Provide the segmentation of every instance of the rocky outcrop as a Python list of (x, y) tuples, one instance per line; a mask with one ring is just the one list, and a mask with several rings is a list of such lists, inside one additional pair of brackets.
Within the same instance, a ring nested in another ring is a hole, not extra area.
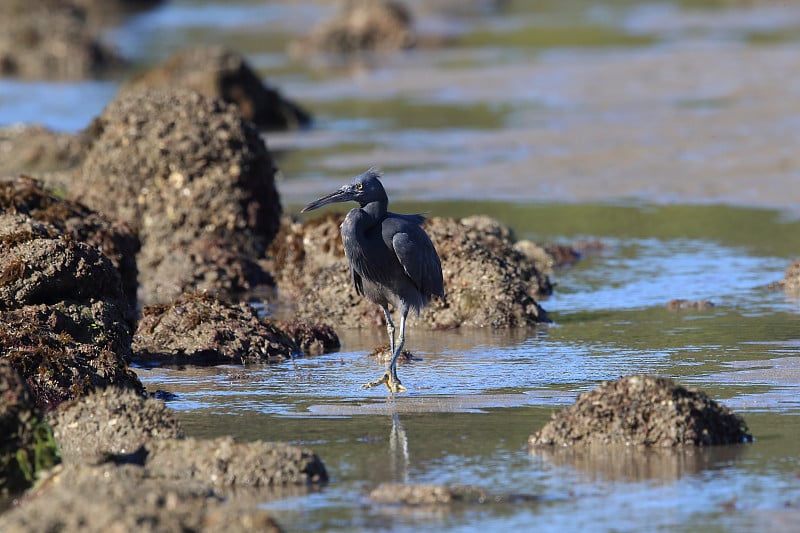
[[(136, 255), (140, 246), (139, 239), (128, 224), (111, 221), (81, 204), (62, 199), (44, 188), (41, 182), (25, 176), (12, 180), (0, 182), (0, 210), (12, 212), (30, 217), (30, 222), (47, 234), (47, 228), (51, 228), (52, 236), (61, 235), (73, 241), (85, 243), (96, 249), (109, 259), (119, 272), (124, 292), (131, 310), (136, 309), (137, 277)], [(92, 288), (101, 290), (101, 277), (87, 284), (86, 279), (76, 279), (72, 281), (75, 290), (83, 291)], [(19, 285), (26, 278), (21, 278), (9, 288), (3, 289), (10, 298), (19, 298), (27, 289)], [(68, 278), (70, 274), (70, 270), (59, 270), (60, 274)], [(28, 265), (29, 273), (33, 273), (33, 265)], [(105, 283), (117, 283), (108, 279)], [(8, 291), (15, 292), (13, 297)], [(70, 282), (66, 278), (63, 283)]]
[[(0, 301), (0, 354), (20, 372), (30, 390), (35, 403), (41, 408), (51, 409), (64, 401), (106, 386), (117, 385), (143, 392), (143, 386), (128, 366), (134, 313), (124, 292), (120, 271), (127, 269), (135, 285), (135, 264), (130, 264), (136, 241), (129, 231), (114, 226), (82, 206), (60, 200), (44, 192), (36, 181), (22, 177), (14, 182), (0, 184)], [(106, 250), (117, 259), (120, 269), (101, 251)]]
[(219, 100), (186, 90), (135, 93), (111, 103), (93, 125), (96, 137), (70, 192), (94, 209), (131, 224), (138, 233), (142, 244), (137, 260), (140, 274), (140, 301), (146, 305), (171, 301), (182, 293), (203, 290), (225, 299), (236, 298), (271, 280), (254, 261), (263, 252), (278, 230), (281, 208), (274, 182), (274, 169), (270, 155), (257, 130), (232, 107)]
[(744, 420), (726, 407), (714, 401), (701, 391), (687, 389), (666, 378), (646, 376), (628, 376), (612, 382), (605, 382), (594, 390), (580, 394), (575, 403), (554, 414), (551, 421), (529, 438), (529, 447), (552, 446), (616, 445), (661, 447), (702, 446), (743, 443), (752, 440)]
[(285, 444), (238, 443), (229, 438), (209, 440), (181, 439), (179, 426), (160, 402), (130, 395), (114, 388), (100, 394), (87, 396), (50, 417), (55, 429), (55, 436), (64, 453), (64, 463), (45, 473), (33, 492), (21, 499), (16, 507), (0, 516), (0, 530), (9, 532), (61, 530), (98, 532), (112, 530), (145, 531), (282, 531), (268, 512), (259, 509), (258, 504), (278, 494), (298, 494), (327, 481), (325, 467), (312, 451)]
[(135, 359), (142, 361), (175, 364), (197, 364), (202, 365), (232, 363), (277, 362), (287, 360), (300, 353), (319, 354), (337, 349), (339, 345), (339, 340), (332, 328), (323, 324), (313, 325), (298, 323), (287, 324), (259, 318), (255, 310), (245, 303), (233, 304), (220, 301), (207, 295), (187, 294), (168, 304), (145, 307), (134, 338), (133, 347)]
[(189, 89), (235, 105), (244, 118), (267, 130), (287, 130), (308, 126), (311, 122), (311, 116), (298, 105), (282, 96), (278, 90), (263, 84), (242, 55), (221, 47), (194, 47), (179, 51), (163, 63), (135, 78), (123, 91), (123, 95), (132, 90), (169, 90), (177, 88)]
[(183, 295), (171, 303), (146, 307), (135, 334), (133, 347), (138, 360), (168, 363), (215, 364), (235, 362), (280, 361), (288, 359), (299, 350), (291, 339), (279, 329), (261, 321), (254, 310), (246, 304), (229, 305), (205, 295)]
[(183, 438), (183, 433), (172, 411), (168, 410), (163, 402), (146, 398), (129, 390), (114, 388), (108, 388), (86, 395), (78, 400), (66, 403), (57, 410), (48, 414), (48, 421), (53, 429), (53, 434), (58, 444), (64, 462), (78, 462), (93, 463), (102, 462), (114, 456), (121, 457), (135, 452), (146, 443), (156, 439)]
[[(509, 229), (488, 217), (472, 217), (463, 219), (431, 218), (425, 226), (441, 258), (447, 302), (435, 301), (417, 317), (410, 317), (410, 322), (430, 328), (453, 328), (463, 326), (505, 328), (531, 325), (548, 320), (546, 314), (534, 298), (552, 291), (549, 280), (537, 270), (535, 261), (515, 248)], [(306, 321), (326, 320), (345, 327), (360, 327), (383, 324), (384, 318), (381, 309), (357, 295), (352, 285), (339, 231), (342, 216), (330, 214), (302, 223), (286, 223), (270, 250), (281, 298), (292, 306), (297, 318)]]
[(328, 479), (326, 470), (319, 458), (310, 450), (284, 443), (248, 442), (237, 442), (228, 437), (210, 440), (192, 439), (179, 440), (173, 439), (152, 441), (147, 447), (148, 457), (145, 466), (153, 477), (173, 479), (188, 483), (207, 483), (225, 495), (237, 489), (267, 489), (291, 486), (304, 486), (322, 483)]
[(31, 485), (41, 473), (59, 462), (59, 451), (50, 428), (44, 420), (42, 413), (36, 406), (22, 377), (7, 359), (0, 357), (0, 497), (12, 495), (20, 492)]
[(417, 40), (416, 33), (413, 29), (411, 13), (401, 2), (383, 0), (349, 0), (342, 3), (339, 11), (332, 19), (325, 21), (313, 28), (309, 35), (293, 42), (289, 52), (299, 56), (315, 54), (324, 54), (335, 55), (345, 59), (368, 52), (390, 52), (414, 47)]
[(340, 341), (338, 336), (332, 327), (323, 323), (285, 322), (277, 322), (276, 325), (294, 340), (295, 343), (304, 354), (311, 355), (319, 355), (337, 350), (341, 346)]
[(3, 2), (0, 6), (0, 76), (9, 76), (32, 79), (82, 79), (99, 75), (121, 65), (123, 61), (112, 48), (100, 42), (94, 30), (87, 24), (85, 10), (68, 2), (52, 0), (33, 0), (25, 2)]
[(79, 531), (87, 533), (102, 533), (110, 531), (134, 531), (148, 533), (180, 531), (225, 531), (229, 533), (245, 533), (255, 531), (278, 533), (283, 530), (268, 511), (259, 509), (256, 505), (227, 501), (203, 485), (151, 480), (142, 467), (134, 465), (119, 466), (74, 464), (56, 468), (30, 498), (23, 499), (18, 506), (0, 516), (0, 530), (9, 533), (25, 533), (33, 531)]
[(179, 425), (161, 402), (142, 398), (116, 389), (107, 389), (101, 393), (88, 395), (49, 416), (54, 428), (53, 434), (63, 451), (63, 463), (45, 474), (32, 492), (19, 499), (18, 505), (0, 516), (0, 530), (7, 532), (42, 531), (220, 531), (238, 532), (283, 530), (269, 514), (258, 506), (273, 497), (303, 494), (327, 481), (327, 472), (321, 460), (310, 450), (282, 443), (236, 442), (230, 438), (208, 440), (182, 439)]
[(783, 290), (790, 294), (800, 295), (800, 258), (792, 260), (785, 272), (784, 278), (770, 285), (773, 288), (778, 288)]
[(53, 173), (72, 169), (80, 165), (88, 145), (86, 137), (82, 135), (70, 133), (56, 132), (44, 127), (36, 125), (23, 125), (19, 124), (0, 128), (0, 176), (14, 177), (20, 174), (34, 174), (38, 177), (44, 173)]
[(492, 494), (479, 487), (469, 485), (449, 484), (451, 485), (433, 484), (383, 483), (370, 492), (369, 499), (373, 502), (380, 504), (389, 504), (409, 506), (476, 505), (490, 503), (495, 504), (502, 503), (515, 504), (539, 500), (536, 496), (521, 494)]

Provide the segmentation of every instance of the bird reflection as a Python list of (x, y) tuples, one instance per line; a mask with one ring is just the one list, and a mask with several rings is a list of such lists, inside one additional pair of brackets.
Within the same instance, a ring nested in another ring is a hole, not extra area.
[(390, 458), (389, 464), (391, 473), (391, 478), (396, 482), (408, 482), (409, 459), (408, 439), (406, 431), (397, 413), (392, 413), (392, 427), (389, 438)]

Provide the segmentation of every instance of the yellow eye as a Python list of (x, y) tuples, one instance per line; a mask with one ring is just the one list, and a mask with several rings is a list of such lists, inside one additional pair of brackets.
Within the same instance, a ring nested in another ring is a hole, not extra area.
[(363, 184), (361, 183), (357, 183), (356, 186), (357, 190), (359, 190), (359, 191), (363, 189)]

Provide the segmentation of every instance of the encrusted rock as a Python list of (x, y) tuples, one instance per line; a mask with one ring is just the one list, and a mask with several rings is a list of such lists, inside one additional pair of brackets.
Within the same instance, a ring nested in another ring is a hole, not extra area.
[(291, 52), (298, 55), (317, 53), (335, 54), (343, 56), (351, 56), (366, 52), (388, 52), (411, 48), (416, 44), (416, 34), (412, 27), (412, 17), (407, 8), (399, 2), (383, 0), (347, 0), (341, 4), (341, 8), (335, 17), (318, 25), (307, 37), (294, 42), (290, 48)]
[(41, 408), (49, 410), (65, 401), (107, 386), (116, 385), (132, 389), (143, 394), (144, 388), (136, 375), (128, 366), (124, 355), (130, 351), (130, 341), (112, 338), (119, 325), (121, 318), (112, 305), (99, 300), (88, 306), (79, 302), (67, 303), (63, 302), (52, 306), (42, 304), (26, 306), (20, 309), (0, 311), (0, 352), (23, 376), (31, 390), (35, 403)]
[(284, 361), (300, 351), (295, 341), (276, 324), (260, 319), (253, 308), (244, 303), (229, 304), (206, 295), (183, 295), (172, 303), (146, 307), (134, 337), (133, 348), (136, 359), (166, 363), (217, 364), (219, 363)]
[(100, 42), (87, 23), (84, 11), (70, 2), (46, 0), (32, 0), (27, 2), (3, 2), (0, 6), (0, 76), (10, 76), (37, 79), (80, 79), (101, 74), (124, 63), (114, 50)]
[[(373, 357), (382, 362), (388, 364), (391, 360), (393, 356), (389, 344), (384, 344), (376, 347), (372, 352), (368, 354), (369, 357)], [(410, 351), (403, 349), (400, 354), (396, 362), (401, 365), (416, 360)]]
[(644, 376), (628, 376), (612, 382), (605, 382), (594, 390), (580, 394), (576, 403), (554, 414), (550, 422), (529, 438), (529, 446), (579, 446), (592, 444), (666, 447), (683, 446), (703, 446), (740, 443), (752, 440), (744, 420), (729, 409), (711, 399), (704, 392), (683, 388), (667, 378)]
[(666, 308), (671, 311), (697, 310), (702, 311), (711, 309), (715, 307), (714, 303), (708, 300), (699, 300), (673, 299), (666, 303)]
[(783, 279), (775, 283), (770, 285), (773, 288), (779, 288), (784, 290), (790, 294), (800, 294), (800, 258), (792, 260), (787, 268)]
[[(115, 466), (111, 464), (92, 466), (81, 462), (57, 467), (35, 490), (30, 496), (21, 500), (19, 505), (0, 516), (0, 530), (6, 533), (26, 533), (32, 531), (78, 531), (92, 533), (102, 533), (110, 531), (133, 531), (149, 533), (187, 531), (224, 531), (230, 533), (245, 533), (256, 531), (279, 533), (282, 529), (270, 514), (256, 505), (225, 499), (206, 484), (152, 478), (144, 467), (136, 465)], [(183, 453), (192, 454), (190, 449)]]
[(488, 494), (480, 488), (466, 485), (411, 484), (395, 483), (383, 483), (371, 491), (369, 495), (370, 500), (377, 503), (388, 503), (410, 505), (448, 504), (456, 502), (471, 502), (482, 503), (488, 499)]
[(231, 489), (281, 487), (291, 485), (308, 485), (326, 482), (328, 478), (326, 470), (320, 459), (310, 450), (283, 443), (247, 442), (235, 442), (230, 436), (211, 440), (188, 439), (182, 440), (171, 439), (150, 441), (147, 445), (148, 454), (146, 467), (152, 477), (180, 480), (187, 483), (202, 482), (224, 491)]
[(42, 126), (18, 124), (0, 128), (0, 176), (14, 176), (25, 173), (36, 173), (37, 176), (43, 173), (68, 170), (77, 167), (81, 162), (88, 144), (84, 136), (72, 133), (56, 132)]
[[(92, 126), (98, 133), (70, 192), (90, 207), (131, 224), (138, 232), (142, 245), (137, 261), (140, 274), (140, 300), (145, 304), (168, 302), (182, 293), (204, 288), (225, 298), (226, 288), (239, 282), (228, 282), (229, 271), (214, 263), (214, 257), (196, 252), (205, 245), (196, 243), (218, 242), (225, 251), (220, 257), (258, 258), (278, 231), (281, 208), (274, 182), (274, 169), (270, 155), (258, 131), (229, 104), (188, 90), (134, 92), (111, 103)], [(165, 264), (185, 265), (188, 253), (195, 268), (169, 269)], [(267, 278), (260, 274), (247, 282), (257, 284)], [(253, 264), (241, 266), (246, 272)], [(168, 272), (169, 276), (159, 276), (158, 272)]]
[(207, 96), (218, 98), (235, 105), (244, 118), (253, 122), (261, 128), (271, 130), (295, 129), (310, 124), (311, 116), (296, 104), (284, 98), (277, 89), (265, 86), (243, 57), (239, 54), (221, 47), (192, 47), (177, 52), (163, 63), (133, 80), (129, 87), (135, 89), (165, 89), (182, 88), (194, 90)]
[(145, 398), (131, 391), (110, 387), (63, 405), (56, 411), (49, 414), (49, 421), (65, 462), (95, 462), (112, 454), (132, 454), (144, 444), (152, 439), (181, 438), (183, 434), (173, 412), (167, 409), (163, 402)]
[[(204, 292), (226, 301), (239, 301), (257, 292), (268, 292), (273, 289), (275, 283), (273, 277), (249, 254), (240, 250), (235, 243), (220, 237), (200, 237), (184, 246), (178, 245), (170, 249), (166, 260), (145, 262), (145, 271), (141, 276), (151, 291), (144, 289), (144, 297), (147, 301), (166, 302), (186, 291)], [(166, 251), (162, 249), (150, 247), (148, 251), (160, 254)]]
[(0, 214), (0, 352), (21, 374), (30, 388), (36, 405), (49, 410), (64, 401), (99, 388), (114, 384), (143, 391), (143, 386), (126, 364), (130, 354), (130, 308), (124, 296), (119, 272), (97, 248), (76, 240), (71, 233), (63, 233), (52, 224), (36, 220), (13, 209)]
[(55, 435), (64, 452), (64, 463), (49, 471), (30, 494), (20, 499), (18, 506), (0, 516), (0, 532), (49, 531), (237, 531), (282, 531), (269, 513), (259, 508), (261, 503), (272, 498), (304, 494), (328, 480), (324, 464), (311, 450), (283, 443), (237, 442), (230, 438), (207, 440), (183, 439), (175, 419), (161, 403), (109, 388), (102, 393), (87, 396), (67, 405), (49, 418), (55, 424)]
[[(96, 298), (105, 294), (122, 297), (121, 280), (117, 271), (106, 257), (94, 248), (83, 243), (60, 238), (56, 239), (33, 239), (3, 248), (3, 253), (0, 257), (0, 309), (14, 308), (46, 301)], [(9, 218), (4, 215), (0, 223), (4, 222)]]
[[(310, 450), (288, 444), (257, 442), (236, 442), (229, 437), (210, 440), (183, 439), (176, 421), (162, 403), (112, 389), (86, 396), (50, 415), (55, 428), (55, 436), (64, 451), (63, 463), (50, 471), (14, 509), (0, 515), (0, 532), (49, 531), (231, 531), (282, 531), (276, 522), (258, 506), (271, 498), (305, 494), (327, 481), (327, 472), (319, 457)], [(4, 422), (2, 407), (0, 403), (0, 425)], [(0, 378), (3, 374), (3, 362), (0, 358)], [(0, 379), (0, 394), (5, 390)]]
[(18, 493), (31, 485), (42, 471), (59, 462), (59, 452), (51, 430), (33, 401), (22, 377), (7, 359), (0, 357), (0, 496)]
[(536, 496), (521, 494), (491, 494), (479, 487), (469, 485), (449, 484), (451, 485), (432, 484), (383, 483), (370, 492), (369, 497), (374, 503), (389, 504), (398, 504), (410, 506), (421, 506), (461, 504), (508, 503), (518, 503), (538, 500)]
[[(84, 243), (95, 248), (110, 260), (119, 272), (124, 292), (132, 311), (136, 307), (137, 278), (136, 255), (140, 245), (138, 238), (127, 224), (111, 221), (80, 204), (59, 198), (43, 188), (42, 183), (27, 176), (21, 176), (13, 180), (0, 181), (0, 210), (12, 212), (30, 217), (34, 222), (52, 226), (51, 230), (42, 230), (50, 236), (64, 235), (73, 241)], [(90, 288), (104, 292), (114, 288), (104, 289), (104, 285), (117, 281), (104, 281), (98, 273), (87, 272), (92, 278), (92, 282), (88, 284), (84, 278), (73, 280), (80, 292)], [(4, 219), (4, 229), (0, 229), (7, 240), (14, 232), (6, 224), (29, 223), (18, 217), (14, 219)], [(43, 270), (49, 265), (29, 263), (33, 258), (27, 258), (25, 268), (31, 275), (39, 269)], [(55, 272), (70, 276), (70, 271), (62, 268)], [(23, 289), (13, 290), (15, 299), (20, 297)], [(25, 252), (17, 250), (19, 259)], [(50, 246), (59, 246), (56, 241), (52, 241)], [(70, 243), (65, 243), (60, 246), (68, 247)], [(80, 276), (84, 273), (77, 271)]]
[(338, 336), (332, 327), (326, 324), (311, 324), (300, 322), (278, 322), (278, 327), (291, 337), (298, 346), (305, 354), (312, 355), (318, 355), (336, 350), (341, 346)]
[[(472, 217), (460, 220), (434, 217), (424, 225), (441, 257), (447, 303), (436, 300), (417, 317), (409, 316), (409, 323), (432, 328), (452, 328), (462, 326), (493, 327), (497, 328), (525, 326), (547, 321), (546, 314), (534, 299), (538, 295), (548, 294), (552, 289), (548, 278), (538, 271), (533, 260), (514, 248), (509, 229), (488, 217)], [(343, 216), (329, 214), (303, 223), (286, 223), (270, 249), (281, 297), (290, 304), (299, 319), (307, 321), (327, 320), (339, 326), (358, 327), (384, 324), (384, 318), (381, 309), (358, 295), (352, 287), (347, 261), (344, 256), (339, 229)]]

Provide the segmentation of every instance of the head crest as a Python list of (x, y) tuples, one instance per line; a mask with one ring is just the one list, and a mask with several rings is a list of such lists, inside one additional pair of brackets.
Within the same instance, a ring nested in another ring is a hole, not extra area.
[(365, 178), (366, 177), (382, 178), (383, 176), (383, 172), (378, 167), (372, 166), (363, 174)]

